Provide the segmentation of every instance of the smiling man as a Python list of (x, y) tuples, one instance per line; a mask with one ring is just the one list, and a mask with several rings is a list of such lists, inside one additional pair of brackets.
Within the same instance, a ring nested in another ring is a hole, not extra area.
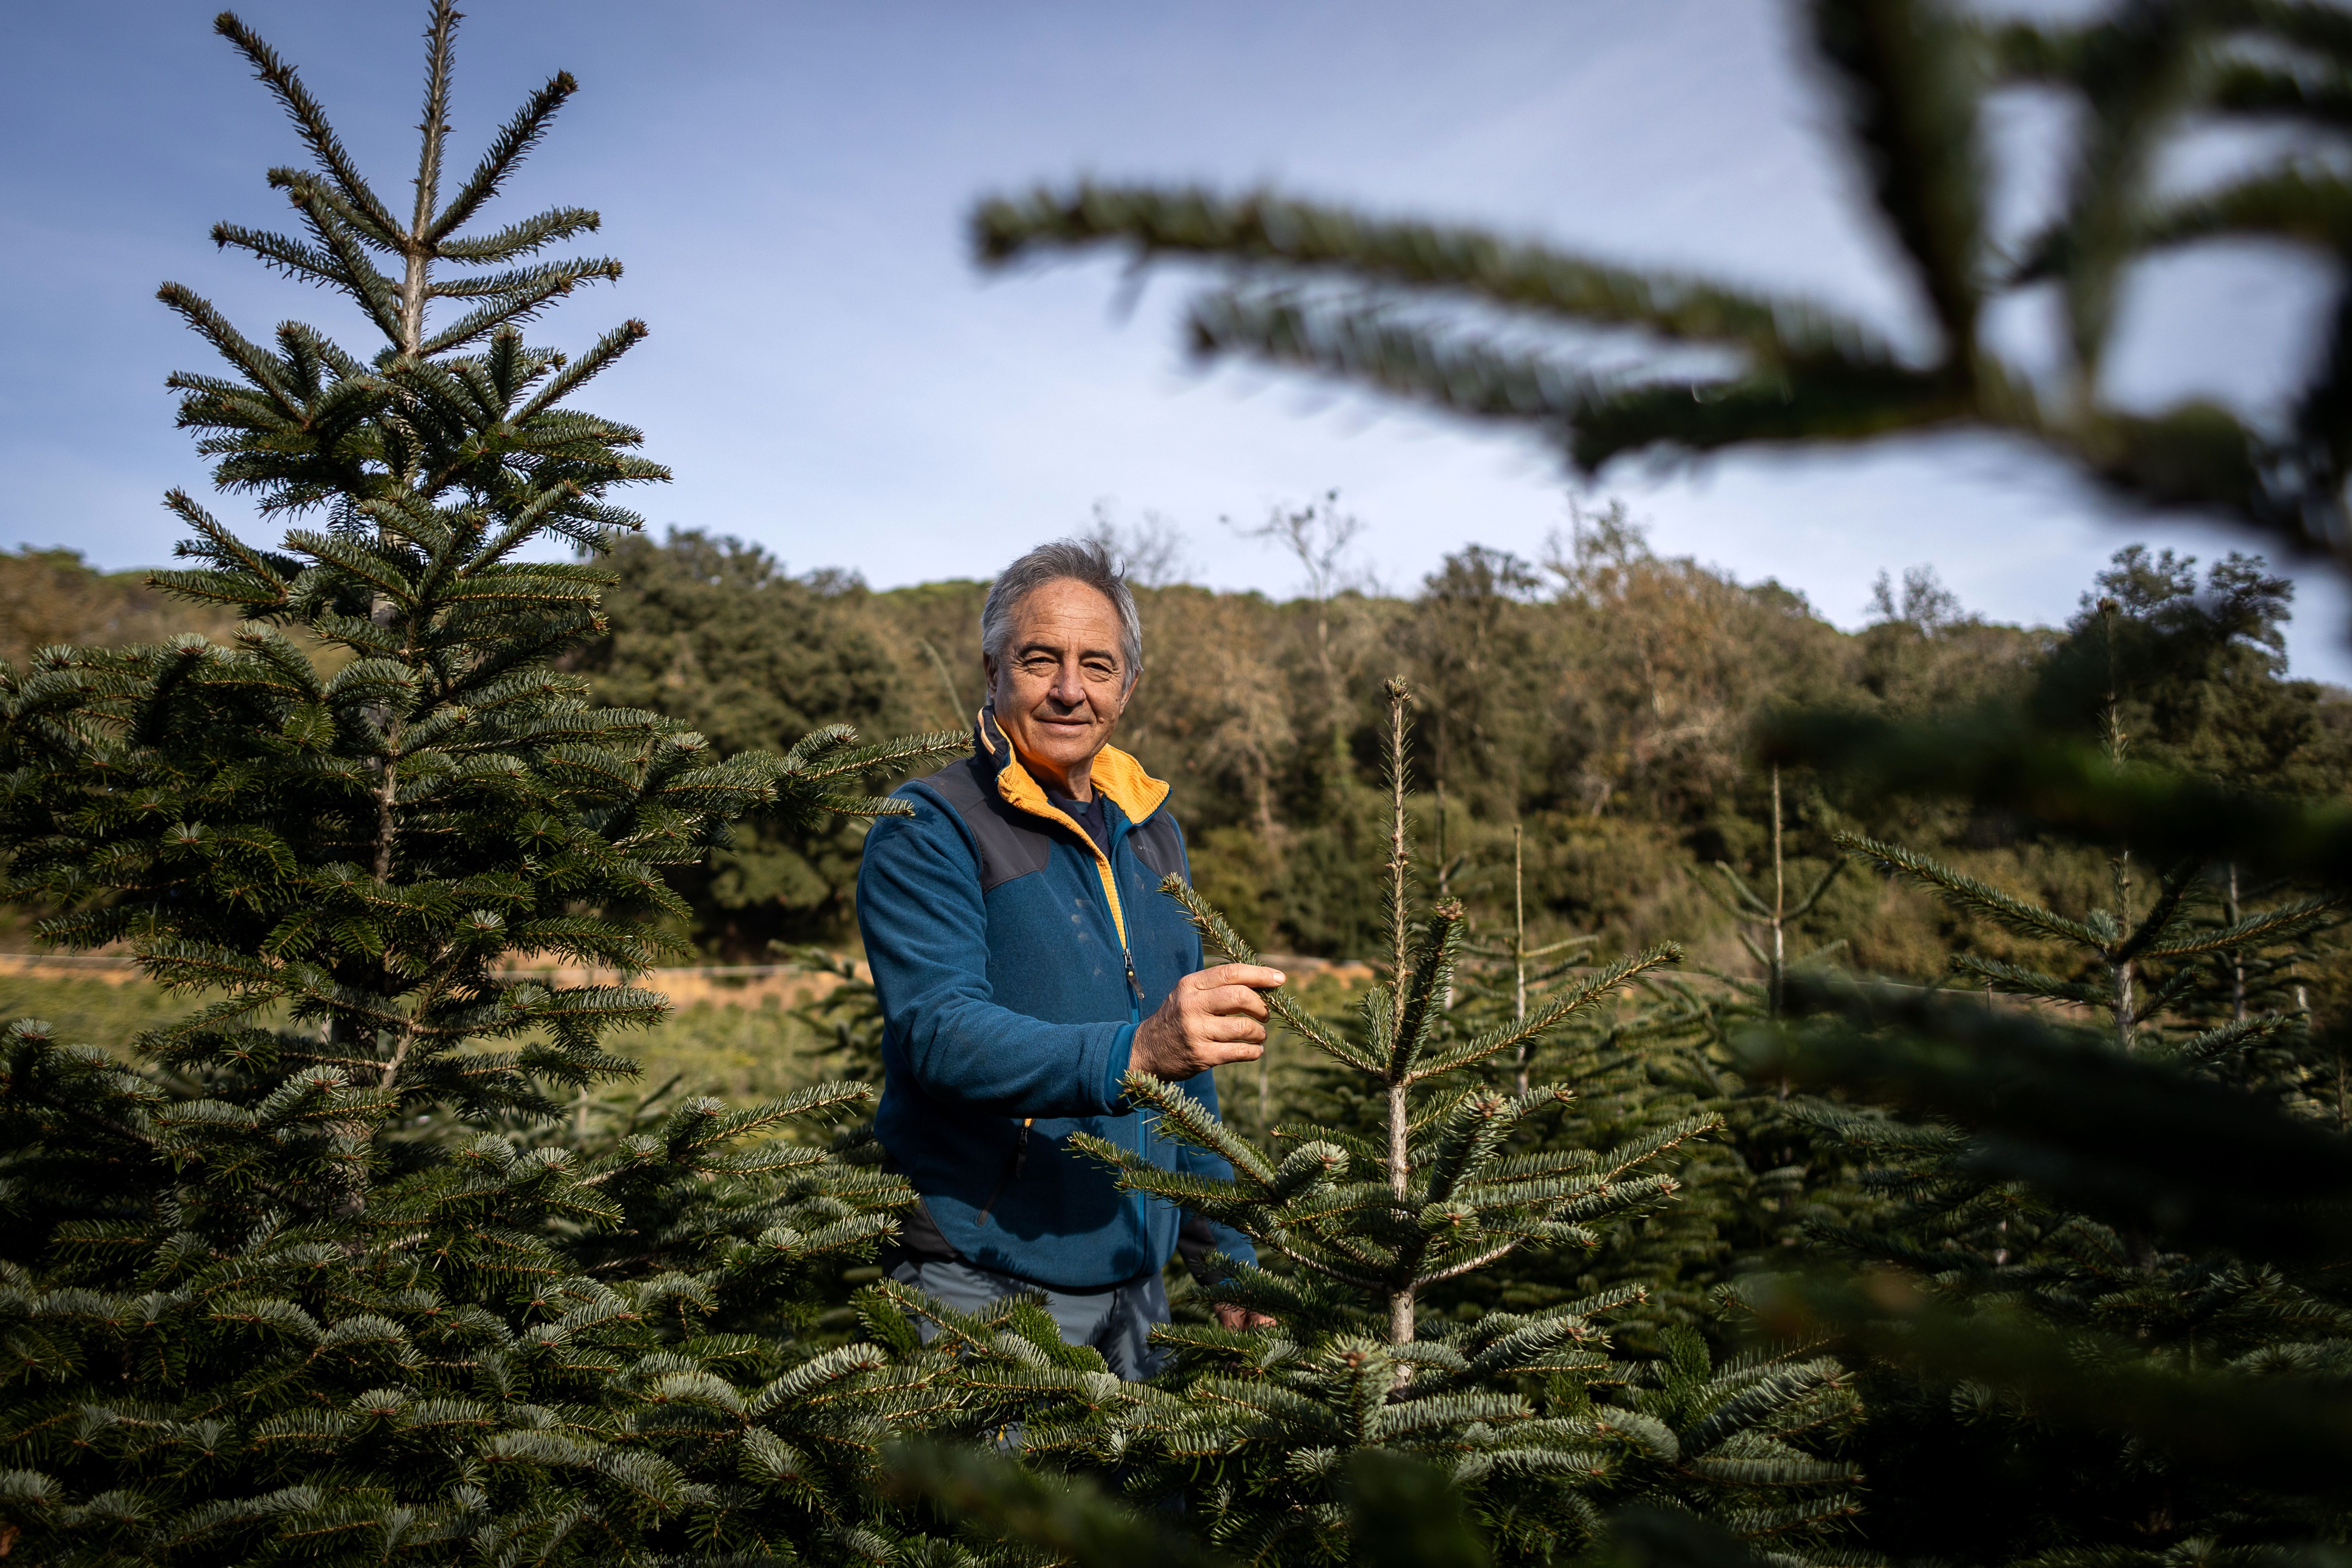
[[(1180, 1250), (1200, 1278), (1213, 1253), (1254, 1262), (1246, 1238), (1153, 1198), (1119, 1191), (1108, 1169), (1070, 1146), (1073, 1133), (1092, 1132), (1166, 1167), (1230, 1179), (1225, 1162), (1165, 1138), (1121, 1098), (1120, 1079), (1131, 1068), (1176, 1084), (1214, 1111), (1213, 1066), (1257, 1058), (1265, 1040), (1264, 989), (1282, 984), (1279, 972), (1250, 964), (1202, 969), (1198, 933), (1157, 887), (1165, 875), (1190, 876), (1182, 834), (1166, 807), (1168, 787), (1108, 742), (1142, 670), (1140, 624), (1128, 585), (1098, 544), (1064, 540), (1030, 551), (994, 581), (981, 619), (989, 701), (977, 715), (973, 755), (898, 792), (913, 815), (880, 819), (867, 837), (858, 886), (858, 918), (885, 1018), (885, 1087), (877, 1129), (890, 1160), (921, 1195), (887, 1264), (893, 1276), (959, 1309), (1022, 1290), (1042, 1290), (1066, 1340), (1096, 1347), (1120, 1377), (1140, 1379), (1158, 1363), (1148, 1334), (1169, 1316), (1160, 1272)], [(1221, 1306), (1227, 1327), (1265, 1321)]]

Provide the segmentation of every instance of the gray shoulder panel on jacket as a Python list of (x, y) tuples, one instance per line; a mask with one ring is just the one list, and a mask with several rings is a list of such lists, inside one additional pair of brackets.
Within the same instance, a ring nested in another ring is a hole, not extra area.
[(1173, 819), (1163, 812), (1156, 813), (1143, 824), (1132, 829), (1129, 841), (1142, 863), (1160, 877), (1186, 877), (1186, 870), (1181, 834)]
[(1002, 800), (981, 773), (977, 757), (959, 761), (921, 781), (961, 817), (979, 845), (983, 893), (1007, 881), (1046, 868), (1051, 840), (1045, 831), (1027, 826), (1024, 816)]

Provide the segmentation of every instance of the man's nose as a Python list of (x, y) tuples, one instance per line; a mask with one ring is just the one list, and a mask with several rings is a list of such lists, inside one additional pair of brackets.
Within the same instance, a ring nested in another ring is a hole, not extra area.
[(1055, 701), (1065, 707), (1081, 706), (1087, 700), (1085, 685), (1077, 669), (1074, 667), (1066, 665), (1057, 669), (1055, 680), (1050, 689), (1050, 695)]

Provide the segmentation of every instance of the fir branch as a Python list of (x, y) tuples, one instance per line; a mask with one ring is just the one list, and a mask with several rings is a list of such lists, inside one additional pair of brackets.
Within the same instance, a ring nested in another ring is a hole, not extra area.
[(364, 256), (350, 208), (312, 176), (295, 169), (271, 170), (270, 184), (286, 191), (291, 203), (302, 213), (310, 229), (334, 260), (342, 288), (361, 305), (396, 352), (406, 346), (401, 302), (395, 286)]
[[(457, 321), (425, 340), (417, 351), (419, 358), (445, 353), (503, 327), (533, 320), (552, 301), (568, 294), (581, 283), (618, 279), (623, 270), (618, 261), (602, 259), (545, 268), (536, 280), (521, 288), (492, 297), (489, 302), (460, 317)], [(635, 331), (630, 342), (645, 334), (643, 323), (630, 322), (621, 332)]]
[(2089, 1007), (2104, 1007), (2113, 1004), (2113, 990), (2106, 985), (2066, 981), (2056, 976), (2000, 961), (1963, 953), (1950, 955), (1947, 966), (1951, 973), (1975, 976), (2005, 994), (2064, 1002)]
[(210, 234), (217, 247), (246, 250), (287, 277), (344, 289), (350, 285), (339, 263), (331, 255), (278, 234), (249, 229), (224, 222), (215, 225)]
[(491, 264), (512, 260), (601, 227), (600, 215), (585, 208), (556, 207), (488, 236), (473, 239), (446, 238), (437, 242), (437, 253), (445, 259), (470, 263)]
[(1003, 266), (1054, 251), (1105, 244), (1128, 246), (1140, 260), (1188, 256), (1288, 268), (1328, 269), (1356, 281), (1408, 287), (1462, 289), (1500, 305), (1541, 311), (1580, 322), (1640, 326), (1669, 339), (1695, 342), (1731, 341), (1775, 358), (1895, 357), (1880, 338), (1858, 321), (1809, 303), (1769, 300), (1686, 276), (1636, 271), (1462, 227), (1369, 220), (1348, 209), (1324, 206), (1260, 191), (1232, 199), (1198, 187), (1171, 190), (1083, 183), (1064, 193), (1040, 190), (1019, 201), (991, 197), (975, 209), (970, 224), (975, 255), (984, 265)]
[[(476, 215), (551, 127), (554, 115), (577, 89), (576, 80), (566, 71), (558, 73), (538, 88), (494, 137), (468, 180), (428, 228), (420, 215), (419, 229), (425, 243), (450, 254), (443, 242)], [(592, 228), (598, 223), (593, 214), (587, 214), (579, 226)]]
[(1400, 1012), (1384, 1074), (1391, 1084), (1412, 1080), (1419, 1056), (1425, 1050), (1434, 1016), (1433, 1003), (1443, 996), (1450, 985), (1465, 922), (1465, 911), (1459, 901), (1452, 901), (1433, 910), (1409, 961)]
[(254, 385), (268, 394), (278, 413), (299, 418), (305, 412), (302, 400), (282, 381), (282, 367), (269, 353), (240, 335), (210, 303), (181, 285), (167, 283), (159, 288), (156, 298), (179, 315), (225, 357), (245, 373)]
[(2286, 942), (2316, 930), (2336, 919), (2347, 901), (2341, 895), (2318, 895), (2299, 900), (2249, 916), (2236, 923), (2208, 931), (2189, 942), (2174, 942), (2148, 949), (2139, 955), (2148, 961), (2202, 955)]
[(1831, 837), (1850, 856), (1871, 864), (1887, 875), (1910, 881), (1954, 907), (1980, 914), (2020, 934), (2054, 939), (2105, 954), (2110, 943), (2088, 926), (2018, 898), (1907, 849), (1841, 830)]
[(1413, 1074), (1414, 1079), (1424, 1079), (1481, 1061), (1501, 1051), (1539, 1039), (1570, 1017), (1593, 1006), (1631, 982), (1654, 969), (1682, 961), (1683, 949), (1670, 942), (1618, 960), (1595, 972), (1581, 984), (1563, 991), (1526, 1019), (1496, 1027), (1433, 1058)]
[[(1182, 879), (1172, 875), (1161, 880), (1160, 892), (1179, 901), (1200, 932), (1206, 949), (1224, 962), (1239, 963), (1257, 963), (1257, 952)], [(1380, 1061), (1314, 1023), (1285, 986), (1263, 992), (1271, 1016), (1285, 1027), (1336, 1060), (1367, 1072), (1380, 1072)]]
[(2118, 963), (2147, 956), (2149, 943), (2161, 942), (2182, 914), (2186, 895), (2203, 869), (2192, 861), (2181, 861), (2163, 876), (2158, 896), (2137, 925), (2110, 953), (2110, 962)]
[(1234, 1170), (1263, 1189), (1274, 1185), (1276, 1169), (1252, 1145), (1231, 1131), (1188, 1092), (1144, 1072), (1131, 1069), (1120, 1079), (1123, 1096), (1129, 1104), (1157, 1112), (1156, 1124), (1163, 1133), (1224, 1159)]
[(2280, 1014), (2263, 1014), (2221, 1025), (2177, 1043), (2158, 1047), (2160, 1058), (2186, 1066), (2200, 1066), (2231, 1057), (2286, 1029), (2293, 1020)]
[(1880, 215), (1901, 246), (1942, 330), (1944, 358), (1966, 376), (1975, 354), (1982, 269), (1983, 188), (1977, 113), (1979, 92), (1967, 24), (1924, 0), (1813, 0), (1809, 17), (1814, 50), (1831, 71), (1851, 145), (1865, 170)]
[(396, 245), (399, 226), (358, 172), (354, 163), (328, 121), (322, 108), (310, 96), (296, 72), (231, 12), (223, 11), (215, 20), (215, 32), (229, 39), (278, 100), (305, 142), (354, 210), (363, 217), (372, 239), (387, 247)]

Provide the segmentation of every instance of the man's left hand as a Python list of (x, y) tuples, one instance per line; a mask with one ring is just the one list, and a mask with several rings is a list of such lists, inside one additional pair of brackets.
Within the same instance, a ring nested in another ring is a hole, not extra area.
[(1276, 1318), (1241, 1306), (1228, 1303), (1215, 1303), (1213, 1308), (1218, 1323), (1226, 1330), (1235, 1331), (1274, 1326), (1278, 1322)]

